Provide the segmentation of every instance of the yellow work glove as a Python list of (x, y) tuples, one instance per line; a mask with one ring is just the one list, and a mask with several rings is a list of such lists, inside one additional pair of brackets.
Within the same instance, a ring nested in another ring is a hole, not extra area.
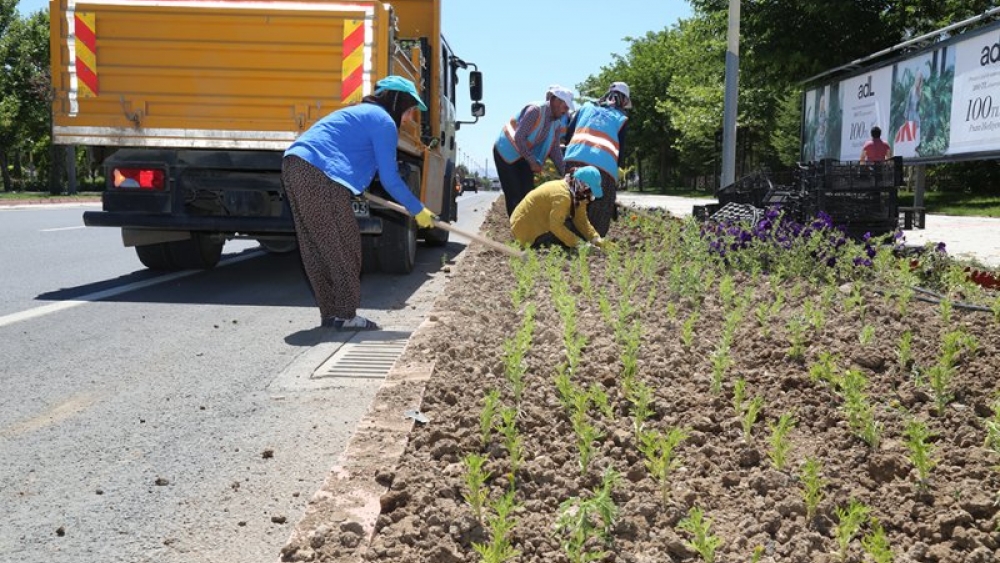
[(590, 241), (593, 245), (603, 250), (612, 248), (615, 244), (613, 242), (599, 236), (594, 238)]
[(430, 228), (434, 226), (434, 222), (436, 219), (436, 217), (428, 208), (424, 207), (415, 217), (416, 222), (420, 228)]

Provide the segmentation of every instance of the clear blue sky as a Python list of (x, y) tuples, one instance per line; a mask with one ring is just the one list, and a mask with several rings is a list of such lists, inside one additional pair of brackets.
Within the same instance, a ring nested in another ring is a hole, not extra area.
[[(477, 125), (464, 125), (458, 135), (461, 162), (480, 172), (488, 162), (490, 175), (495, 175), (492, 159), (492, 146), (504, 122), (528, 102), (541, 100), (548, 85), (558, 83), (576, 92), (576, 85), (612, 61), (612, 53), (626, 54), (628, 45), (623, 39), (628, 36), (641, 37), (647, 32), (662, 30), (691, 15), (691, 7), (683, 0), (509, 0), (443, 0), (443, 27), (446, 38), (457, 56), (476, 64), (484, 74), (484, 101), (488, 113)], [(459, 91), (459, 117), (466, 120), (470, 119), (467, 74), (462, 73)], [(48, 9), (48, 0), (20, 0), (19, 9), (22, 14)], [(645, 103), (640, 99), (634, 99), (635, 104)]]

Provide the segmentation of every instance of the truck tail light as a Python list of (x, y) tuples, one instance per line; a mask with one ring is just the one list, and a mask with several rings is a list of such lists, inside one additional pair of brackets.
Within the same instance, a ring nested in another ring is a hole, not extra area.
[(165, 172), (161, 169), (127, 168), (113, 168), (113, 187), (117, 189), (132, 189), (158, 191), (164, 190), (165, 184)]

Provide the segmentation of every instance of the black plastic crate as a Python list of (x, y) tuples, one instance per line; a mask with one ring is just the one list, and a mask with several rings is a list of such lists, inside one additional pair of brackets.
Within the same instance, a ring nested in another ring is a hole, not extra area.
[(822, 179), (816, 183), (824, 188), (837, 190), (846, 189), (897, 188), (903, 184), (903, 169), (901, 156), (887, 161), (865, 164), (853, 161), (822, 160), (815, 171)]
[(856, 189), (822, 189), (817, 193), (816, 209), (825, 212), (836, 221), (885, 221), (897, 219), (898, 209), (896, 188)]
[(721, 205), (730, 203), (745, 204), (762, 207), (765, 196), (775, 187), (765, 172), (758, 172), (738, 179), (734, 183), (719, 189), (715, 194)]

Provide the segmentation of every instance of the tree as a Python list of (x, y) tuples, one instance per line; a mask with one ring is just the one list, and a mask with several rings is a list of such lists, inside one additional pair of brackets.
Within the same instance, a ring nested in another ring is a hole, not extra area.
[(3, 69), (0, 79), (0, 160), (4, 191), (13, 190), (13, 180), (10, 173), (11, 161), (13, 156), (15, 170), (20, 170), (20, 155), (28, 153), (38, 158), (34, 162), (45, 162), (50, 143), (51, 111), (51, 81), (49, 71), (49, 18), (47, 12), (39, 11), (22, 19), (17, 12), (17, 0), (0, 0), (0, 65)]
[[(803, 80), (985, 11), (991, 2), (982, 0), (746, 0), (741, 3), (741, 28), (738, 123), (740, 147), (749, 147), (745, 164), (774, 167), (792, 164), (798, 158)], [(630, 83), (635, 109), (631, 112), (623, 164), (635, 163), (642, 178), (652, 177), (664, 183), (709, 173), (718, 154), (714, 136), (722, 124), (726, 27), (729, 0), (690, 0), (695, 14), (675, 26), (630, 39), (626, 55), (613, 55), (613, 62), (577, 86), (582, 93), (598, 97), (614, 79)]]

